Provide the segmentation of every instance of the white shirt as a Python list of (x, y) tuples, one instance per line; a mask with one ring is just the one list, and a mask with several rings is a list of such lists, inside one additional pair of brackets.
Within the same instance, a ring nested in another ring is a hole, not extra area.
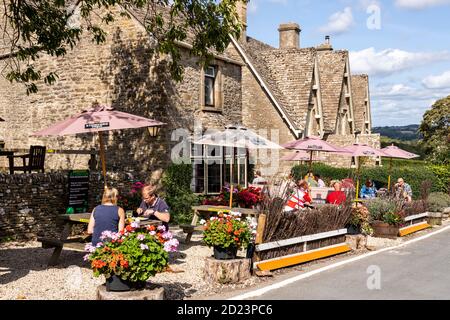
[(326, 187), (326, 186), (323, 180), (319, 178), (318, 181), (318, 187), (322, 187), (320, 188)]

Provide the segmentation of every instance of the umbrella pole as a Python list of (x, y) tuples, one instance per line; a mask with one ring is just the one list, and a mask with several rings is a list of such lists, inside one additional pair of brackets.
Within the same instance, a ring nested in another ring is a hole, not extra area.
[(102, 172), (104, 180), (104, 184), (105, 190), (107, 186), (106, 175), (106, 168), (105, 151), (104, 144), (103, 140), (102, 131), (99, 131), (99, 137), (100, 151), (100, 155), (102, 166)]
[(390, 193), (391, 179), (392, 163), (392, 156), (390, 159), (389, 171), (388, 182), (388, 190)]
[(230, 185), (230, 201), (229, 206), (231, 210), (232, 207), (234, 186), (233, 188), (233, 168), (235, 157), (235, 149), (233, 146), (232, 150), (231, 167)]
[(358, 201), (359, 195), (359, 186), (360, 182), (359, 179), (360, 163), (359, 158), (357, 158), (357, 163), (358, 161), (357, 168), (357, 177), (356, 194), (356, 201)]
[(312, 163), (313, 155), (313, 151), (310, 151), (310, 155), (309, 168), (309, 172), (312, 172)]

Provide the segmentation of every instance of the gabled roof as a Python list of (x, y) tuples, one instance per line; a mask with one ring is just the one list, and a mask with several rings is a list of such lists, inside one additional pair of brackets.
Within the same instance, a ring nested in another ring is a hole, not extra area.
[(341, 103), (343, 83), (346, 63), (348, 56), (348, 51), (335, 51), (327, 50), (325, 51), (318, 51), (317, 53), (319, 69), (320, 85), (322, 98), (322, 103), (324, 122), (324, 131), (334, 131), (336, 126), (337, 114)]
[(368, 99), (367, 93), (368, 91), (368, 75), (351, 75), (354, 112), (355, 129), (363, 131), (365, 119), (364, 118), (364, 112), (366, 112), (366, 99)]
[(291, 118), (297, 129), (304, 130), (304, 128), (312, 86), (312, 80), (314, 67), (315, 51), (313, 48), (300, 49), (277, 49), (263, 43), (252, 38), (248, 37), (247, 43), (240, 43), (265, 81), (284, 110)]

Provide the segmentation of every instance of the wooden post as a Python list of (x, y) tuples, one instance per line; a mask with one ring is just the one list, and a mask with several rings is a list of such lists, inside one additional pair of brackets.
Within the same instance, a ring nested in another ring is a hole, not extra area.
[(256, 245), (264, 243), (263, 242), (263, 235), (265, 227), (266, 221), (266, 214), (260, 214), (258, 218), (257, 232), (255, 242)]
[(107, 186), (106, 175), (106, 167), (105, 152), (103, 140), (102, 133), (102, 131), (99, 131), (99, 136), (100, 150), (100, 154), (102, 165), (102, 173), (104, 178), (104, 182), (105, 190)]

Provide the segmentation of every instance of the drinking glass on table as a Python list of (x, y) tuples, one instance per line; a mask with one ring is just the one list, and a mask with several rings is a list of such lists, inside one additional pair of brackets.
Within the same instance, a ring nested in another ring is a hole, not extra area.
[(126, 213), (126, 217), (127, 221), (131, 222), (133, 217), (133, 211), (131, 210), (127, 210)]

